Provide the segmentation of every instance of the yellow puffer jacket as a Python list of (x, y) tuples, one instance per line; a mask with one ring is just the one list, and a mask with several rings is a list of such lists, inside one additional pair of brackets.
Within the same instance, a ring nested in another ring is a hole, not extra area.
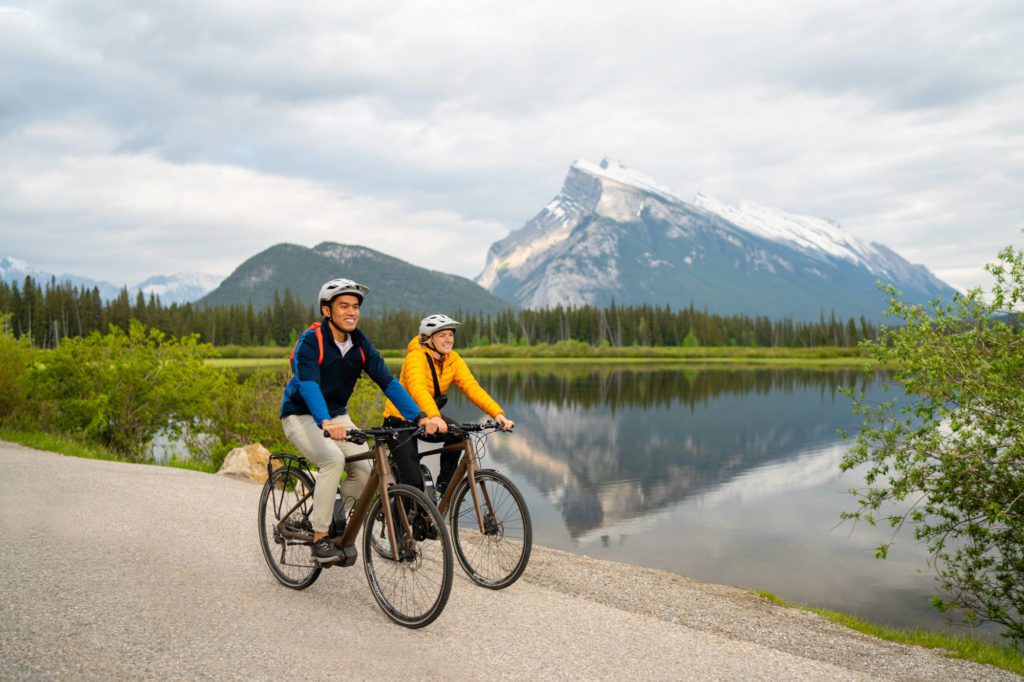
[[(401, 384), (409, 393), (424, 413), (429, 417), (438, 416), (440, 413), (434, 400), (434, 383), (428, 364), (428, 352), (420, 345), (418, 335), (409, 342), (399, 378)], [(491, 417), (504, 413), (502, 409), (478, 383), (466, 364), (457, 352), (452, 351), (444, 359), (443, 365), (429, 357), (434, 364), (441, 392), (445, 393), (453, 382), (460, 388), (469, 400)], [(387, 400), (383, 417), (401, 417), (401, 414), (391, 401)]]

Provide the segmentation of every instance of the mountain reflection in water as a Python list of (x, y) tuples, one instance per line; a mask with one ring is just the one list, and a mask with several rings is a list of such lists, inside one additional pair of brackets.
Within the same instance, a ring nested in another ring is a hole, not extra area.
[[(535, 543), (620, 562), (667, 570), (702, 581), (764, 589), (795, 602), (857, 614), (871, 621), (897, 626), (943, 628), (946, 620), (928, 604), (935, 587), (925, 551), (905, 528), (885, 563), (873, 558), (873, 547), (889, 538), (890, 529), (840, 522), (840, 512), (855, 506), (847, 489), (864, 484), (859, 471), (841, 473), (838, 466), (849, 445), (836, 433), (839, 428), (855, 434), (861, 423), (840, 388), (854, 388), (876, 404), (895, 395), (883, 392), (884, 375), (871, 376), (854, 370), (762, 369), (698, 369), (660, 366), (526, 365), (474, 365), (479, 381), (518, 423), (514, 434), (489, 437), (484, 465), (508, 473), (525, 494), (533, 520)], [(460, 419), (477, 419), (482, 415), (455, 390), (446, 412)], [(995, 637), (996, 628), (985, 628), (976, 634)]]
[[(515, 438), (493, 439), (489, 446), (506, 467), (527, 480), (559, 509), (569, 534), (576, 539), (602, 528), (646, 515), (690, 497), (703, 495), (768, 463), (788, 459), (792, 468), (802, 466), (799, 454), (837, 440), (836, 429), (857, 427), (848, 399), (838, 392), (842, 386), (867, 391), (874, 383), (862, 372), (777, 369), (696, 371), (690, 370), (502, 370), (490, 367), (477, 372), (482, 383), (522, 426)], [(838, 456), (825, 467), (817, 457), (809, 465), (838, 477)], [(801, 480), (799, 476), (787, 476), (773, 483), (774, 487)]]

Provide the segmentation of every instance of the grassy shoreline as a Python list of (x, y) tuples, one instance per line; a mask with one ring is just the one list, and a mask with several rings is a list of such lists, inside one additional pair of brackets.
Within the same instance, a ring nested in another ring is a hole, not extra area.
[(986, 640), (966, 635), (955, 635), (918, 628), (899, 628), (875, 624), (842, 612), (801, 605), (784, 600), (769, 591), (751, 589), (752, 593), (764, 599), (788, 608), (793, 608), (814, 613), (845, 627), (883, 640), (941, 650), (945, 656), (990, 665), (1024, 675), (1024, 653), (1011, 645), (999, 646)]
[[(800, 348), (790, 347), (699, 346), (693, 347), (671, 346), (592, 346), (579, 342), (561, 342), (553, 344), (542, 344), (518, 346), (496, 344), (456, 349), (463, 357), (481, 359), (544, 359), (559, 360), (569, 358), (604, 360), (623, 359), (693, 360), (714, 358), (805, 359), (868, 359), (869, 355), (860, 347), (821, 346)], [(219, 358), (284, 359), (289, 357), (291, 349), (277, 346), (224, 346), (216, 348)], [(380, 349), (382, 356), (400, 358), (405, 355), (405, 348), (399, 349)]]
[[(690, 368), (741, 368), (784, 367), (825, 369), (836, 368), (868, 369), (877, 367), (877, 363), (860, 348), (819, 347), (809, 348), (693, 347), (592, 347), (585, 344), (564, 343), (552, 345), (514, 346), (492, 345), (458, 350), (460, 355), (472, 361), (473, 366), (566, 364), (624, 366), (629, 365), (642, 366), (661, 365), (666, 367), (683, 366)], [(206, 361), (213, 366), (231, 368), (287, 368), (288, 351), (275, 347), (226, 347), (218, 349), (220, 356)], [(381, 351), (389, 365), (397, 366), (404, 357), (405, 350), (386, 349)]]
[(36, 449), (79, 458), (113, 461), (128, 464), (163, 466), (186, 469), (213, 474), (217, 472), (211, 462), (201, 462), (191, 459), (172, 458), (164, 462), (147, 461), (137, 462), (123, 458), (101, 446), (82, 442), (61, 436), (44, 432), (7, 428), (0, 428), (0, 440), (15, 443)]
[[(1024, 653), (1011, 647), (1000, 647), (988, 641), (968, 636), (957, 636), (921, 629), (896, 628), (870, 623), (845, 613), (804, 606), (788, 602), (767, 591), (751, 590), (754, 594), (783, 606), (814, 612), (832, 621), (859, 632), (890, 641), (945, 650), (945, 655), (990, 665), (1024, 675)], [(5, 428), (0, 428), (0, 440), (16, 443), (37, 449), (70, 456), (156, 466), (168, 466), (193, 470), (204, 473), (216, 473), (209, 464), (187, 460), (172, 460), (164, 463), (146, 462), (129, 462), (101, 447), (46, 433)]]

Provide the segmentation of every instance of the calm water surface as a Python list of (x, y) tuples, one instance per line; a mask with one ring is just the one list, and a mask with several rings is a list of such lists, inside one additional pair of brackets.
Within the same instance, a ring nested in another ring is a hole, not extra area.
[[(857, 430), (859, 423), (840, 387), (854, 387), (881, 402), (883, 379), (852, 370), (828, 371), (785, 369), (723, 370), (496, 367), (475, 367), (477, 378), (517, 422), (516, 433), (491, 436), (484, 464), (509, 474), (527, 497), (537, 544), (609, 560), (666, 570), (703, 581), (768, 590), (789, 601), (852, 613), (877, 623), (944, 629), (947, 619), (928, 605), (935, 579), (928, 571), (926, 551), (905, 532), (884, 562), (873, 558), (873, 548), (889, 531), (840, 521), (840, 512), (855, 507), (847, 489), (863, 483), (858, 472), (841, 473), (838, 466), (848, 446), (836, 429)], [(478, 419), (481, 414), (454, 389), (446, 412), (459, 419)], [(436, 458), (427, 464), (436, 472)]]

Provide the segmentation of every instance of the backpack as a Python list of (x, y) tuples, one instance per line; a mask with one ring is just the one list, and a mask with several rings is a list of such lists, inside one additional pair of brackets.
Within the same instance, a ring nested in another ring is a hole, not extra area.
[[(322, 366), (324, 354), (324, 346), (322, 330), (322, 323), (317, 322), (310, 325), (299, 337), (291, 353), (289, 361), (290, 367), (295, 371), (294, 361), (296, 352), (304, 336), (311, 331), (314, 331), (318, 344), (319, 353), (317, 364)], [(366, 355), (362, 345), (359, 348), (363, 367), (366, 363)]]

